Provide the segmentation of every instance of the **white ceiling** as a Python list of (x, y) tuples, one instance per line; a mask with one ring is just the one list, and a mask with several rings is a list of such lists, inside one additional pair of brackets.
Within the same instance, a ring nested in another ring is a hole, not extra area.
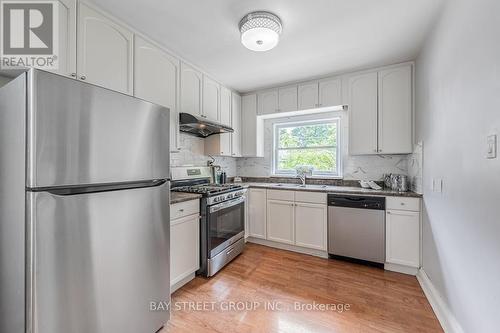
[[(439, 8), (440, 0), (222, 0), (93, 0), (101, 7), (204, 70), (223, 84), (242, 92), (293, 81), (372, 66), (389, 64), (414, 59)], [(273, 50), (261, 54), (245, 49), (239, 39), (238, 22), (247, 13), (256, 10), (269, 10), (282, 18), (283, 32), (279, 45)]]

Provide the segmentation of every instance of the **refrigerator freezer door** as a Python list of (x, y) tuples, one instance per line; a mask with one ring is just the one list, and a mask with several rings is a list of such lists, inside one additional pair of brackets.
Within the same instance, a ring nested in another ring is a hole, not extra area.
[(29, 219), (34, 244), (30, 252), (34, 265), (29, 280), (33, 289), (28, 294), (33, 297), (28, 300), (31, 310), (27, 313), (32, 316), (33, 333), (52, 333), (85, 332), (102, 333), (117, 332), (124, 333), (155, 333), (169, 318), (169, 311), (150, 311), (150, 302), (170, 302), (169, 280), (169, 182), (160, 186), (86, 194), (68, 195), (56, 195), (46, 192), (28, 192), (28, 203), (31, 213)]
[(50, 73), (34, 70), (29, 72), (28, 106), (28, 159), (27, 186), (31, 188), (87, 184), (122, 182), (169, 178), (169, 109), (130, 96)]

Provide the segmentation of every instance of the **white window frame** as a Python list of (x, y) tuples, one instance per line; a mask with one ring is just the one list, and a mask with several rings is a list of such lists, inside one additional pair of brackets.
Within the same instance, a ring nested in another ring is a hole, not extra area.
[[(341, 117), (329, 117), (329, 118), (301, 121), (297, 121), (282, 123), (275, 123), (273, 126), (273, 154), (272, 165), (273, 175), (278, 176), (296, 176), (296, 170), (278, 170), (277, 167), (279, 159), (279, 153), (280, 149), (278, 148), (279, 142), (279, 138), (278, 134), (280, 128), (296, 127), (300, 126), (321, 124), (328, 123), (336, 123), (337, 128), (336, 153), (336, 172), (313, 172), (312, 178), (342, 178), (342, 148), (341, 137), (342, 139), (341, 130)], [(331, 148), (329, 145), (325, 147), (311, 147), (310, 149)], [(302, 149), (307, 149), (309, 148), (299, 148)]]

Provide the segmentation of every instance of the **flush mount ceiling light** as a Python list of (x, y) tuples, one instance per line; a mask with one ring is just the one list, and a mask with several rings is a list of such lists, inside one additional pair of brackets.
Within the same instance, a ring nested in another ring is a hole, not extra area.
[(263, 11), (256, 11), (248, 14), (242, 18), (239, 24), (239, 27), (241, 35), (241, 43), (247, 48), (254, 51), (267, 51), (272, 49), (278, 44), (280, 35), (282, 31), (282, 25), (279, 17), (271, 13)]

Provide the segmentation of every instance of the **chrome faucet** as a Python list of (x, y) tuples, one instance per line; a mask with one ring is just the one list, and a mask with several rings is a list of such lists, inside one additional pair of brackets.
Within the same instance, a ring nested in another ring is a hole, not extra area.
[(302, 184), (301, 186), (306, 186), (306, 174), (298, 174), (297, 177), (298, 178), (301, 180)]

